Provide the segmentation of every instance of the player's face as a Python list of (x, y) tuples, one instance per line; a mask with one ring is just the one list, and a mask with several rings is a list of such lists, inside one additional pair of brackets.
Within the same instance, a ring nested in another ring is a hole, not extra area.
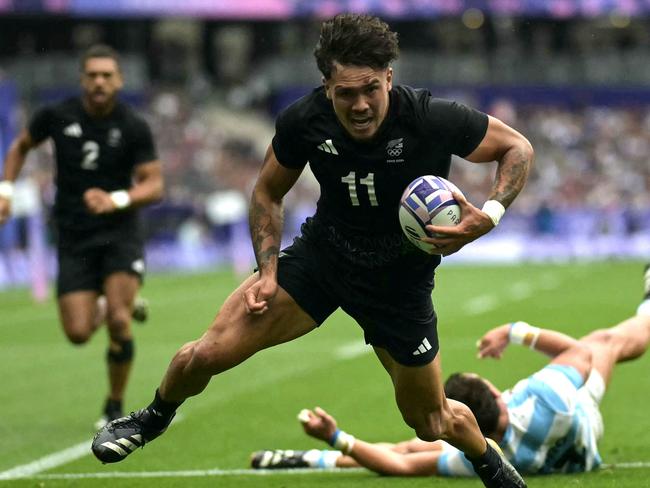
[(334, 110), (339, 121), (352, 138), (359, 140), (369, 140), (376, 134), (388, 111), (389, 101), (389, 93), (392, 88), (392, 68), (377, 70), (370, 67), (349, 65), (334, 64), (331, 77), (324, 80), (327, 97), (332, 101)]
[(116, 61), (111, 58), (99, 58), (89, 58), (85, 64), (84, 70), (81, 76), (81, 84), (86, 101), (93, 107), (103, 107), (112, 104), (116, 94), (122, 87), (123, 83), (120, 71)]

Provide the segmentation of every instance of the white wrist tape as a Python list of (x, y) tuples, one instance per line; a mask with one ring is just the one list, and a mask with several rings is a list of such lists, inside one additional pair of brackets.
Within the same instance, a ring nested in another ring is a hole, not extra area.
[(332, 438), (329, 443), (331, 446), (347, 455), (351, 452), (355, 442), (355, 437), (341, 430), (337, 430), (334, 434)]
[(498, 225), (505, 212), (505, 207), (501, 203), (496, 200), (489, 200), (485, 202), (481, 210), (488, 215), (492, 221), (495, 227)]
[(0, 197), (10, 200), (12, 199), (14, 192), (14, 183), (8, 180), (2, 180), (4, 181), (0, 181)]
[(530, 349), (534, 349), (540, 333), (540, 328), (532, 326), (526, 322), (518, 321), (510, 324), (509, 335), (509, 341), (514, 344), (529, 346)]
[(112, 201), (117, 209), (123, 209), (129, 206), (131, 202), (131, 198), (126, 190), (121, 190), (115, 191), (109, 194)]

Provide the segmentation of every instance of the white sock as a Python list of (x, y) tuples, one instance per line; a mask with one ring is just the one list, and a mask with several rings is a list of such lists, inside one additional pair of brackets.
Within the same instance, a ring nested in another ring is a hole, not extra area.
[(639, 315), (645, 315), (650, 316), (650, 299), (646, 299), (641, 303), (637, 309), (636, 314)]
[(302, 458), (313, 468), (317, 468), (328, 469), (335, 468), (337, 459), (343, 455), (340, 451), (332, 450), (323, 450), (314, 449), (307, 451)]

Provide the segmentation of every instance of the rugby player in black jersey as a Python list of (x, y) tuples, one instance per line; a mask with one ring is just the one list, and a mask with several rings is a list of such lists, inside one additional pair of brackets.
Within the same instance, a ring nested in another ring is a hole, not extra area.
[[(459, 104), (432, 98), (428, 91), (393, 85), (392, 62), (398, 55), (397, 37), (382, 20), (368, 16), (344, 14), (323, 23), (315, 55), (324, 84), (279, 114), (275, 134), (255, 185), (250, 206), (250, 227), (258, 268), (226, 301), (203, 337), (180, 347), (149, 406), (127, 417), (114, 421), (96, 434), (92, 451), (103, 462), (118, 462), (165, 431), (177, 408), (186, 398), (201, 393), (213, 376), (235, 366), (262, 349), (297, 338), (319, 326), (339, 306), (357, 321), (393, 381), (397, 403), (404, 419), (423, 440), (444, 439), (466, 453), (486, 486), (525, 487), (517, 472), (485, 441), (470, 410), (463, 404), (445, 399), (442, 381), (435, 315), (431, 299), (435, 269), (441, 256), (424, 253), (408, 243), (399, 226), (397, 209), (402, 191), (413, 178), (427, 174), (447, 176), (452, 153), (476, 163), (498, 161), (497, 177), (487, 204), (480, 211), (459, 195), (463, 221), (452, 229), (430, 227), (442, 236), (428, 239), (443, 255), (451, 254), (492, 229), (524, 185), (533, 159), (533, 148), (523, 136), (496, 119)], [(292, 246), (280, 251), (283, 197), (295, 183), (308, 161), (322, 189), (315, 216), (307, 220)], [(330, 441), (344, 452), (352, 447), (354, 438), (340, 433)]]
[(146, 122), (116, 97), (123, 84), (117, 52), (108, 46), (98, 45), (89, 48), (80, 61), (82, 95), (42, 108), (33, 115), (27, 128), (23, 129), (11, 145), (5, 159), (3, 179), (0, 183), (0, 225), (9, 217), (13, 185), (24, 163), (27, 152), (47, 139), (52, 139), (56, 149), (56, 181), (57, 190), (54, 209), (58, 251), (57, 293), (61, 324), (69, 341), (75, 344), (85, 344), (105, 319), (110, 340), (107, 355), (109, 387), (101, 424), (122, 416), (122, 402), (132, 363), (134, 352), (131, 322), (135, 299), (144, 274), (143, 238), (139, 226), (136, 208), (158, 201), (163, 196), (163, 177), (150, 130)]

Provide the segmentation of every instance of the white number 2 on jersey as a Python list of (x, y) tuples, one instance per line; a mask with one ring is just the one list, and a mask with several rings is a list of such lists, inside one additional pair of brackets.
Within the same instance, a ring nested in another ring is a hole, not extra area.
[[(355, 206), (359, 206), (360, 204), (358, 196), (356, 179), (356, 175), (355, 171), (351, 171), (349, 174), (341, 178), (342, 182), (347, 184), (352, 205)], [(370, 172), (366, 177), (359, 180), (359, 184), (366, 186), (370, 205), (374, 207), (379, 205), (376, 196), (374, 184), (374, 173)]]
[(85, 170), (97, 170), (98, 168), (97, 160), (99, 156), (100, 148), (98, 144), (94, 141), (87, 141), (82, 145), (82, 150), (84, 157), (81, 163), (81, 168)]

